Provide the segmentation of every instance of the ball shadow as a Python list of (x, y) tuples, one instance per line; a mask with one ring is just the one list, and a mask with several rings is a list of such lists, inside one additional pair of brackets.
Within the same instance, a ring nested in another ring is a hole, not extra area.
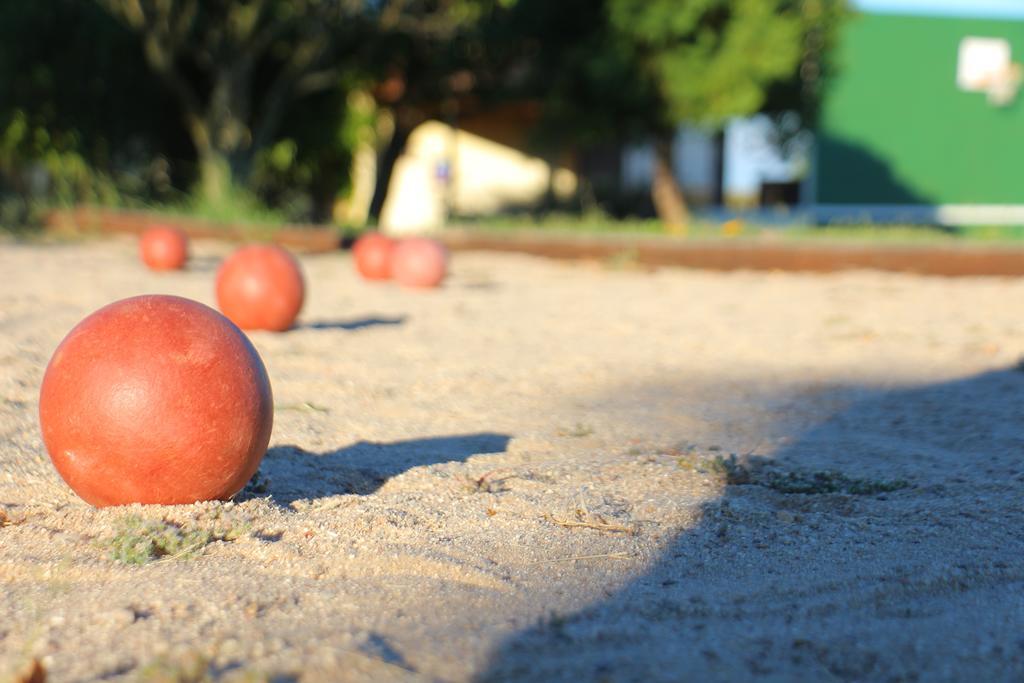
[(483, 432), (473, 434), (441, 436), (384, 443), (361, 441), (335, 450), (319, 453), (308, 452), (295, 445), (276, 446), (268, 450), (258, 474), (240, 495), (240, 499), (269, 495), (278, 505), (287, 506), (298, 500), (346, 494), (365, 495), (373, 493), (390, 478), (415, 467), (465, 460), (473, 455), (499, 453), (506, 451), (511, 436), (499, 433)]
[(406, 323), (408, 317), (404, 316), (384, 317), (371, 316), (344, 320), (330, 320), (306, 322), (299, 323), (294, 329), (313, 329), (317, 330), (332, 329), (338, 329), (352, 331), (370, 327), (387, 326), (399, 326)]

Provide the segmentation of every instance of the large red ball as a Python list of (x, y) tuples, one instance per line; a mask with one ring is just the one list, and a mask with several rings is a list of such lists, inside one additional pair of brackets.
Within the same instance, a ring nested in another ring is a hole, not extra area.
[(363, 278), (370, 280), (385, 280), (391, 278), (391, 260), (395, 245), (394, 240), (379, 233), (369, 233), (359, 238), (353, 247), (353, 252), (356, 268)]
[(257, 352), (242, 331), (213, 309), (186, 298), (148, 294), (118, 301), (91, 314), (71, 330), (51, 357), (41, 385), (39, 416), (44, 443), (59, 474), (80, 497), (97, 507), (135, 503), (182, 504), (203, 500), (226, 499), (238, 492), (255, 473), (266, 450), (272, 430), (273, 404), (269, 378)]
[(188, 259), (188, 239), (185, 233), (179, 229), (163, 226), (158, 226), (147, 229), (142, 235), (139, 242), (141, 259), (151, 270), (175, 270), (183, 268)]
[(445, 278), (447, 271), (448, 254), (446, 248), (435, 240), (427, 238), (410, 238), (401, 241), (395, 248), (392, 257), (392, 275), (396, 281), (405, 286), (427, 288), (438, 286)]
[(256, 245), (241, 248), (224, 261), (216, 276), (216, 295), (219, 308), (233, 322), (243, 329), (281, 331), (291, 328), (303, 305), (305, 289), (303, 276), (298, 263), (290, 253), (279, 247), (267, 245)]

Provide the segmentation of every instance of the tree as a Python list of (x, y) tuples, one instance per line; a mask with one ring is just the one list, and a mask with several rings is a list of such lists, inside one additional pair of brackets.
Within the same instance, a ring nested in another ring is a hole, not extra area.
[(655, 83), (661, 103), (661, 121), (655, 121), (656, 161), (652, 196), (659, 214), (670, 228), (683, 228), (688, 221), (688, 210), (672, 173), (670, 133), (679, 123), (690, 122), (719, 127), (730, 117), (748, 115), (763, 109), (772, 85), (798, 79), (812, 38), (833, 34), (844, 4), (842, 0), (691, 0), (683, 4), (675, 0), (607, 0), (608, 19), (613, 30), (636, 47), (642, 72)]
[(341, 69), (331, 50), (338, 44), (337, 32), (348, 26), (347, 20), (358, 15), (363, 3), (359, 0), (133, 0), (95, 0), (139, 35), (146, 62), (175, 98), (197, 156), (200, 194), (216, 203), (225, 199), (233, 184), (246, 182), (256, 154), (271, 145), (289, 106), (295, 99), (338, 86)]
[(531, 74), (527, 88), (544, 98), (547, 136), (587, 145), (596, 140), (630, 141), (654, 138), (656, 155), (651, 194), (657, 214), (671, 231), (686, 228), (690, 212), (673, 173), (671, 137), (680, 123), (696, 123), (717, 129), (730, 117), (755, 113), (768, 105), (809, 111), (818, 90), (804, 85), (821, 70), (816, 62), (821, 59), (843, 13), (844, 0), (582, 0), (565, 0), (557, 4), (539, 0), (520, 0), (503, 31), (508, 40), (536, 47), (528, 57)]
[(188, 144), (175, 117), (167, 114), (174, 102), (149, 78), (146, 68), (137, 58), (138, 49), (133, 36), (95, 4), (78, 0), (53, 0), (43, 3), (0, 0), (0, 101), (0, 203), (22, 215), (5, 214), (0, 221), (9, 223), (28, 218), (29, 209), (46, 203), (109, 200), (117, 191), (128, 190), (140, 198), (159, 199), (171, 188), (165, 158), (187, 152)]

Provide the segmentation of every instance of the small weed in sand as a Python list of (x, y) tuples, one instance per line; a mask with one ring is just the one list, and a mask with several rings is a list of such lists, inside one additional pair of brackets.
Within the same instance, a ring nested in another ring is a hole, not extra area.
[(270, 479), (259, 470), (257, 471), (245, 486), (241, 493), (241, 497), (255, 497), (260, 496), (269, 492), (270, 484)]
[(267, 683), (272, 679), (265, 674), (245, 669), (234, 669), (225, 673), (217, 673), (211, 669), (211, 659), (200, 652), (191, 651), (173, 658), (165, 657), (158, 658), (140, 669), (134, 680), (140, 683), (213, 683), (213, 681), (224, 681), (228, 683)]
[(909, 487), (910, 483), (903, 479), (889, 480), (879, 480), (855, 478), (833, 471), (823, 471), (803, 472), (797, 471), (783, 473), (773, 472), (756, 483), (781, 493), (792, 494), (812, 494), (844, 493), (851, 495), (874, 495), (895, 491)]
[(568, 638), (565, 630), (569, 620), (567, 616), (552, 610), (549, 614), (545, 625), (554, 637), (559, 638)]
[(557, 432), (559, 436), (565, 436), (575, 438), (579, 438), (588, 436), (594, 434), (594, 429), (590, 426), (584, 423), (578, 422), (573, 428), (560, 428)]
[(197, 530), (187, 531), (175, 524), (165, 521), (147, 520), (133, 515), (122, 520), (117, 533), (108, 543), (111, 557), (115, 561), (127, 564), (141, 565), (157, 559), (187, 557), (193, 556), (205, 546), (219, 538), (208, 530)]
[(141, 668), (136, 679), (142, 683), (205, 683), (213, 680), (209, 672), (210, 661), (206, 656), (193, 651), (175, 659), (160, 658)]
[(471, 493), (499, 493), (509, 490), (504, 482), (512, 476), (498, 477), (494, 476), (499, 470), (492, 470), (479, 477), (473, 477), (469, 476), (465, 477), (465, 488)]
[(752, 485), (761, 486), (785, 494), (819, 495), (837, 493), (852, 495), (876, 495), (908, 488), (911, 483), (902, 479), (885, 480), (879, 479), (855, 478), (836, 471), (815, 471), (795, 470), (782, 472), (764, 467), (750, 466), (734, 455), (726, 457), (718, 456), (708, 459), (701, 459), (693, 455), (680, 458), (680, 466), (715, 475), (726, 485)]
[(677, 457), (677, 464), (682, 469), (702, 474), (710, 475), (728, 485), (740, 485), (750, 483), (750, 471), (738, 461), (735, 456), (731, 455), (727, 458), (717, 455), (711, 459), (691, 452)]

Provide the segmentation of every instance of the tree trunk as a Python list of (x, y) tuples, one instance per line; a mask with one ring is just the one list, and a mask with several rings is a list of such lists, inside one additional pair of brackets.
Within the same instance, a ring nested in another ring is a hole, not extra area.
[(223, 203), (228, 197), (232, 183), (231, 165), (226, 154), (212, 148), (199, 151), (199, 188), (201, 195), (206, 202), (214, 205)]
[(226, 200), (232, 187), (233, 173), (231, 155), (217, 143), (223, 139), (223, 134), (217, 123), (208, 116), (202, 116), (191, 111), (186, 111), (185, 118), (186, 126), (196, 151), (198, 164), (198, 190), (202, 198), (208, 203), (217, 204)]
[(686, 231), (690, 223), (690, 214), (681, 188), (673, 172), (671, 137), (661, 135), (655, 144), (655, 167), (652, 182), (651, 193), (656, 212), (667, 232), (680, 234)]
[(372, 219), (379, 221), (388, 191), (395, 165), (398, 159), (404, 152), (408, 139), (414, 127), (404, 122), (402, 116), (396, 112), (395, 117), (394, 131), (388, 144), (378, 155), (375, 189), (369, 208), (369, 214)]

